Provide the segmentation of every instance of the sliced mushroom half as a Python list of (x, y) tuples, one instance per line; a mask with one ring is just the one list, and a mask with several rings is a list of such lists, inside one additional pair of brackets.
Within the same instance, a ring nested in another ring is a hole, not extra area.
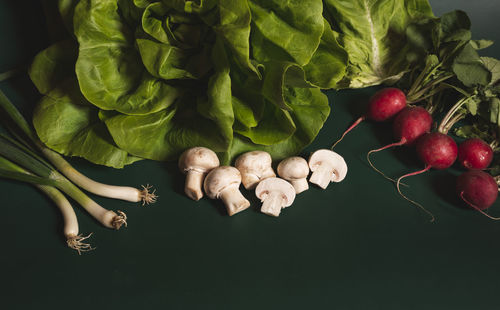
[(296, 196), (294, 187), (288, 182), (280, 178), (272, 177), (274, 178), (268, 178), (260, 182), (255, 189), (255, 193), (258, 198), (262, 201), (261, 212), (265, 214), (273, 216), (278, 217), (281, 211), (281, 209), (290, 206), (293, 202)]
[(309, 161), (309, 167), (312, 172), (312, 174), (309, 180), (311, 183), (315, 184), (324, 189), (328, 186), (330, 182), (340, 182), (346, 177), (347, 171), (347, 165), (343, 157), (338, 154), (337, 153), (327, 149), (320, 149), (315, 152), (310, 156)]

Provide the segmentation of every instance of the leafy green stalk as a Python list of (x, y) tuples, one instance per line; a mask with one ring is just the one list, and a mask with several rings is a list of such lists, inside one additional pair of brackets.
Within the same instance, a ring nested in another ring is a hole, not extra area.
[(425, 56), (424, 66), (416, 66), (409, 76), (409, 89), (407, 93), (408, 103), (414, 103), (425, 100), (445, 90), (450, 86), (446, 81), (457, 80), (461, 83), (461, 87), (473, 87), (477, 85), (486, 85), (489, 80), (490, 73), (485, 67), (473, 46), (482, 44), (471, 40), (470, 27), (470, 22), (465, 12), (459, 11), (452, 11), (437, 19), (422, 20), (408, 27), (406, 34), (413, 47), (412, 54)]
[(38, 156), (33, 156), (31, 151), (25, 152), (25, 147), (17, 143), (13, 143), (2, 135), (0, 135), (0, 176), (7, 178), (40, 185), (47, 185), (57, 187), (76, 201), (106, 227), (118, 229), (124, 224), (126, 225), (126, 217), (124, 213), (120, 211), (116, 214), (115, 212), (107, 210), (102, 207), (90, 198), (71, 182), (58, 172), (37, 159)]
[[(130, 187), (108, 185), (97, 182), (88, 178), (72, 167), (62, 156), (46, 147), (42, 144), (31, 127), (10, 100), (0, 91), (0, 107), (5, 110), (10, 118), (14, 123), (16, 128), (11, 128), (11, 131), (22, 143), (5, 135), (0, 134), (0, 147), (5, 146), (0, 153), (37, 174), (46, 177), (50, 175), (56, 169), (44, 159), (49, 161), (61, 172), (68, 178), (79, 186), (95, 194), (111, 198), (120, 199), (133, 202), (143, 202), (143, 204), (148, 204), (156, 201), (156, 195), (149, 191), (150, 187), (144, 185), (142, 189)], [(31, 141), (42, 153), (46, 158), (41, 157), (31, 146), (28, 142), (23, 139), (22, 135), (16, 134), (19, 131), (31, 140)]]
[(442, 133), (447, 134), (450, 128), (460, 119), (464, 117), (465, 112), (459, 112), (461, 108), (465, 105), (470, 98), (466, 97), (463, 97), (453, 105), (447, 113), (443, 118), (439, 126), (438, 127), (438, 131)]
[(20, 112), (19, 111), (6, 96), (2, 90), (0, 90), (0, 106), (8, 115), (20, 130), (24, 134), (29, 138), (30, 138), (33, 143), (37, 143), (39, 141), (36, 135)]
[(18, 75), (22, 74), (26, 72), (26, 68), (23, 66), (0, 73), (0, 82), (7, 80)]
[(41, 185), (56, 186), (57, 182), (53, 180), (36, 176), (35, 175), (27, 174), (22, 172), (12, 171), (13, 170), (3, 168), (1, 164), (0, 165), (0, 177), (7, 179), (9, 179), (28, 183), (33, 184)]
[(0, 155), (28, 170), (41, 177), (48, 178), (53, 173), (53, 169), (50, 168), (29, 154), (25, 152), (21, 149), (12, 144), (6, 139), (0, 135)]

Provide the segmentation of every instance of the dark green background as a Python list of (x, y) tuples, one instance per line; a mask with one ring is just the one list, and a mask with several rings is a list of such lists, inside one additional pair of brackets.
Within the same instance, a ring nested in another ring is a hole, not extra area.
[[(177, 171), (175, 163), (139, 162), (121, 170), (99, 167), (77, 159), (71, 162), (90, 177), (109, 183), (138, 186), (146, 183), (155, 184), (160, 198), (156, 204), (148, 207), (96, 197), (97, 201), (110, 209), (127, 211), (130, 226), (117, 232), (103, 228), (80, 208), (76, 209), (82, 233), (95, 232), (90, 241), (98, 249), (80, 256), (65, 246), (62, 230), (62, 219), (56, 208), (41, 194), (28, 185), (1, 181), (0, 266), (0, 303), (3, 309), (132, 309), (145, 308), (196, 309), (497, 309), (500, 289), (500, 224), (463, 207), (454, 194), (454, 178), (461, 170), (436, 171), (407, 180), (411, 187), (405, 193), (423, 204), (437, 216), (437, 223), (431, 223), (425, 214), (401, 198), (392, 186), (371, 169), (364, 158), (368, 150), (392, 141), (390, 125), (364, 123), (336, 148), (347, 160), (349, 172), (344, 182), (330, 185), (325, 192), (315, 187), (297, 197), (296, 202), (276, 219), (259, 213), (257, 201), (252, 197), (252, 209), (228, 218), (221, 202), (205, 199), (195, 203), (182, 194), (184, 177)], [(48, 43), (40, 4), (34, 1), (0, 1), (0, 72), (23, 64)], [(374, 88), (354, 91), (328, 92), (333, 112), (315, 142), (304, 153), (330, 145), (357, 115), (361, 115), (366, 98), (374, 92)], [(436, 15), (455, 8), (466, 9), (472, 20), (474, 37), (500, 41), (500, 2), (481, 0), (470, 1), (432, 0)], [(421, 168), (412, 151), (400, 149), (374, 155), (377, 166), (391, 175), (396, 176)], [(29, 116), (37, 96), (25, 76), (0, 85)], [(483, 55), (500, 57), (500, 43), (484, 51)], [(500, 215), (500, 202), (496, 202), (490, 213)]]

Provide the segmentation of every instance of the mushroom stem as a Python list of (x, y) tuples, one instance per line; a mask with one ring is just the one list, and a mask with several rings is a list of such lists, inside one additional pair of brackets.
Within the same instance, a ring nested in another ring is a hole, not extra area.
[(283, 206), (283, 195), (279, 192), (271, 192), (264, 198), (263, 203), (261, 208), (261, 212), (268, 215), (278, 217), (280, 213)]
[(246, 209), (250, 206), (250, 202), (246, 199), (244, 197), (237, 188), (233, 187), (229, 187), (224, 190), (220, 193), (220, 198), (224, 203), (229, 215), (231, 216)]
[(260, 181), (260, 178), (256, 175), (252, 173), (244, 173), (246, 174), (242, 175), (242, 183), (246, 190), (254, 189)]
[(298, 194), (304, 191), (308, 190), (309, 186), (307, 181), (304, 177), (304, 179), (297, 179), (288, 181), (293, 185), (293, 186), (295, 190), (296, 194)]
[(191, 170), (187, 172), (187, 173), (185, 185), (185, 192), (188, 197), (196, 201), (200, 200), (203, 196), (203, 193), (201, 188), (205, 174), (205, 173), (200, 172), (195, 170)]
[(312, 183), (317, 185), (323, 189), (327, 189), (326, 188), (329, 184), (332, 178), (332, 170), (329, 166), (325, 165), (321, 165), (316, 168), (316, 169), (312, 174), (309, 180)]

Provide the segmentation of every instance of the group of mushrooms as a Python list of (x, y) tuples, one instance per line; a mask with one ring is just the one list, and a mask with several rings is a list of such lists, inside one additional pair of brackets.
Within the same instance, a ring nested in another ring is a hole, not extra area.
[(255, 195), (262, 201), (261, 212), (268, 215), (278, 217), (282, 208), (288, 207), (293, 203), (295, 196), (309, 188), (307, 178), (312, 170), (309, 181), (325, 190), (330, 182), (341, 182), (347, 174), (347, 166), (342, 156), (330, 150), (324, 149), (318, 150), (311, 155), (308, 162), (304, 158), (296, 156), (287, 158), (280, 162), (277, 168), (278, 175), (282, 178), (277, 177), (272, 167), (272, 159), (269, 153), (262, 151), (252, 151), (242, 154), (236, 159), (235, 166), (221, 166), (217, 155), (210, 149), (203, 147), (194, 147), (185, 151), (179, 159), (179, 168), (186, 175), (185, 192), (188, 197), (196, 201), (203, 197), (202, 188), (210, 199), (221, 199), (225, 205), (228, 213), (231, 216), (248, 208), (251, 203), (238, 191), (241, 183), (248, 190), (255, 189)]

